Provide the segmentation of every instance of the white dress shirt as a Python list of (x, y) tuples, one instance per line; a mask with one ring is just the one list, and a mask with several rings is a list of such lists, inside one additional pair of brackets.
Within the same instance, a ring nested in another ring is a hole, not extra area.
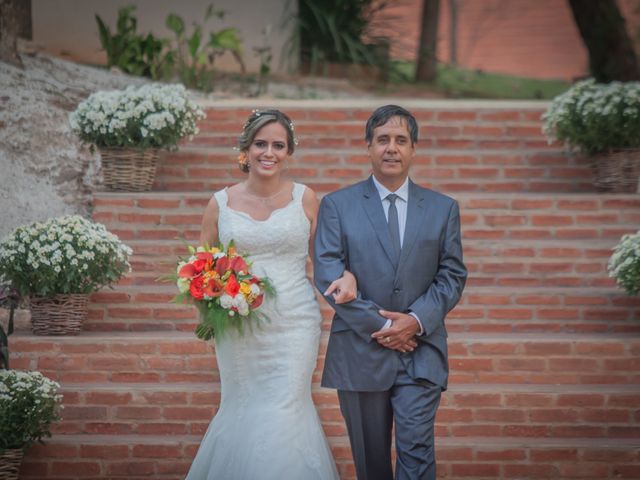
[[(390, 204), (390, 201), (386, 198), (389, 194), (394, 193), (398, 196), (395, 203), (398, 215), (398, 221), (400, 232), (400, 244), (402, 247), (406, 225), (408, 205), (409, 183), (408, 176), (404, 182), (395, 192), (392, 192), (383, 185), (373, 176), (372, 177), (373, 181), (381, 200), (386, 218), (388, 222), (388, 212)], [(417, 315), (413, 312), (407, 312), (415, 318), (418, 323), (419, 329), (418, 335), (422, 335), (424, 332), (422, 325)], [(388, 319), (382, 329), (385, 329), (391, 326), (392, 321)]]

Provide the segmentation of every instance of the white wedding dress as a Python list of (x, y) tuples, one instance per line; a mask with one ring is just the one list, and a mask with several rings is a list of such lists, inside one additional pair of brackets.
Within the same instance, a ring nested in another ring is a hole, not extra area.
[(316, 363), (319, 342), (321, 318), (313, 289), (305, 274), (310, 225), (302, 206), (303, 184), (294, 184), (292, 202), (277, 210), (265, 221), (254, 220), (248, 214), (230, 209), (227, 205), (226, 189), (214, 194), (219, 206), (219, 239), (226, 244), (233, 239), (239, 252), (248, 254), (256, 276), (268, 276), (277, 291), (275, 298), (267, 298), (260, 309), (270, 320), (240, 336), (234, 329), (214, 341), (221, 380), (221, 404), (203, 439), (186, 480), (329, 480), (338, 478), (334, 461), (311, 397), (311, 379)]

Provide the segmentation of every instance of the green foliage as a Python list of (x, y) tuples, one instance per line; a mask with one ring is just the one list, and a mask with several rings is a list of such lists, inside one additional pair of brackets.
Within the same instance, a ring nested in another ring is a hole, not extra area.
[(8, 336), (12, 334), (14, 329), (14, 313), (19, 304), (20, 297), (16, 289), (6, 285), (0, 285), (0, 308), (9, 308), (9, 317), (7, 325), (7, 330), (5, 331), (4, 326), (0, 324), (0, 369), (10, 369), (10, 364), (9, 355)]
[[(216, 32), (210, 32), (207, 38), (202, 26), (194, 22), (191, 32), (187, 32), (184, 20), (176, 14), (169, 14), (166, 19), (166, 25), (175, 35), (170, 52), (175, 71), (180, 79), (187, 86), (209, 92), (213, 87), (214, 74), (213, 65), (216, 57), (228, 52), (232, 54), (244, 72), (245, 68), (242, 59), (242, 43), (236, 28), (226, 28)], [(205, 23), (214, 16), (222, 20), (225, 14), (224, 10), (218, 10), (209, 4), (204, 17)]]
[(372, 0), (327, 0), (320, 2), (313, 0), (298, 0), (298, 14), (292, 19), (296, 22), (292, 34), (285, 47), (289, 49), (288, 55), (292, 55), (295, 49), (300, 48), (300, 58), (303, 64), (309, 63), (312, 72), (322, 69), (326, 69), (329, 63), (350, 64), (363, 64), (376, 65), (380, 63), (373, 46), (364, 43), (363, 37), (375, 13), (386, 7), (387, 2)]
[(112, 34), (110, 29), (98, 15), (95, 16), (98, 27), (101, 45), (107, 55), (108, 67), (115, 66), (130, 74), (158, 79), (166, 78), (171, 68), (171, 56), (163, 52), (167, 44), (167, 40), (155, 38), (150, 32), (146, 35), (137, 33), (137, 21), (133, 14), (136, 7), (131, 5), (121, 8), (118, 13), (116, 32)]
[(15, 449), (26, 448), (37, 442), (43, 443), (42, 438), (51, 436), (50, 429), (50, 424), (59, 419), (58, 409), (62, 396), (57, 394), (59, 388), (59, 384), (45, 377), (39, 372), (24, 372), (13, 370), (0, 370), (0, 453), (6, 449)]
[(640, 230), (636, 233), (623, 235), (619, 243), (614, 247), (614, 251), (608, 262), (608, 269), (610, 277), (614, 278), (619, 286), (625, 290), (629, 295), (637, 295), (640, 291)]
[(640, 82), (612, 82), (608, 84), (598, 84), (592, 78), (577, 83), (566, 92), (553, 99), (552, 103), (543, 117), (544, 123), (543, 130), (550, 139), (565, 142), (569, 147), (578, 149), (588, 154), (594, 154), (614, 150), (640, 147)]
[[(208, 91), (213, 88), (214, 78), (213, 64), (216, 58), (229, 51), (240, 65), (243, 73), (245, 69), (242, 57), (242, 43), (237, 30), (233, 28), (225, 28), (216, 32), (206, 32), (203, 26), (194, 22), (190, 32), (181, 16), (171, 13), (166, 17), (165, 24), (174, 35), (173, 39), (155, 37), (150, 33), (144, 35), (137, 33), (137, 21), (134, 15), (135, 6), (130, 5), (119, 9), (116, 32), (112, 34), (109, 28), (100, 17), (96, 15), (101, 44), (107, 54), (108, 66), (116, 66), (128, 73), (149, 77), (153, 79), (160, 80), (176, 77), (188, 87)], [(226, 13), (209, 5), (204, 16), (205, 23), (213, 17), (223, 19)]]
[[(541, 99), (550, 99), (569, 89), (569, 83), (558, 80), (550, 80), (534, 79), (474, 70), (469, 70), (440, 63), (437, 67), (437, 75), (435, 83), (419, 83), (418, 86), (424, 91), (430, 90), (441, 93), (452, 98)], [(406, 61), (393, 61), (390, 67), (390, 88), (396, 90), (406, 85), (415, 85), (415, 63)]]
[(198, 133), (197, 122), (205, 116), (203, 111), (195, 104), (189, 100), (185, 86), (178, 85), (146, 84), (140, 87), (130, 86), (124, 90), (104, 91), (96, 92), (82, 102), (69, 118), (72, 130), (83, 142), (102, 147), (164, 148), (175, 149), (179, 140)]
[(131, 269), (128, 260), (132, 251), (101, 224), (92, 222), (77, 215), (71, 215), (51, 219), (43, 223), (37, 222), (17, 228), (0, 242), (0, 280), (9, 284), (18, 291), (21, 296), (48, 296), (58, 294), (91, 293), (104, 286), (113, 284)]
[(260, 58), (260, 67), (258, 79), (258, 89), (256, 93), (256, 96), (267, 92), (268, 86), (268, 77), (271, 71), (272, 51), (271, 47), (268, 43), (268, 39), (271, 32), (271, 25), (267, 25), (262, 31), (263, 43), (261, 47), (254, 47), (254, 53)]

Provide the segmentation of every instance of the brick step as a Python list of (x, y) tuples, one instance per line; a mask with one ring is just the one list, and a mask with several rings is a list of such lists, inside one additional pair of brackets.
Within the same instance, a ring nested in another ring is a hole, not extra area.
[[(552, 335), (531, 333), (454, 333), (449, 336), (449, 363), (451, 371), (451, 383), (612, 384), (629, 384), (640, 381), (639, 367), (640, 335), (627, 333), (614, 334), (592, 333), (556, 333)], [(86, 332), (76, 337), (38, 337), (26, 332), (15, 333), (10, 338), (12, 368), (38, 370), (63, 383), (99, 382), (164, 383), (218, 381), (218, 376), (213, 349), (208, 343), (198, 340), (192, 332)], [(320, 351), (314, 381), (319, 381), (327, 338), (326, 331), (321, 338)]]
[[(494, 241), (467, 239), (464, 246), (465, 263), (470, 273), (466, 286), (506, 286), (510, 287), (527, 286), (535, 287), (548, 286), (558, 287), (571, 286), (587, 286), (610, 287), (615, 286), (615, 281), (607, 275), (607, 262), (618, 239), (581, 240), (578, 246), (574, 240), (498, 240)], [(173, 272), (178, 257), (186, 257), (188, 253), (185, 243), (180, 240), (128, 240), (127, 244), (135, 251), (131, 259), (132, 271), (126, 284), (143, 284), (156, 283), (157, 277)]]
[[(618, 239), (622, 234), (634, 232), (640, 222), (640, 199), (635, 195), (611, 194), (598, 196), (582, 194), (557, 194), (551, 199), (548, 195), (524, 194), (456, 194), (461, 206), (463, 239), (510, 240), (531, 239)], [(209, 193), (201, 194), (162, 192), (146, 193), (99, 193), (95, 195), (94, 219), (107, 225), (109, 229), (125, 240), (136, 239), (161, 239), (184, 238), (191, 240), (198, 239), (203, 211), (210, 197)]]
[[(557, 149), (558, 145), (551, 147), (540, 129), (540, 117), (547, 107), (545, 103), (522, 105), (523, 111), (506, 110), (488, 102), (469, 111), (468, 106), (455, 110), (444, 104), (439, 107), (428, 105), (419, 106), (415, 104), (411, 106), (420, 128), (418, 148), (463, 149), (467, 150), (488, 149), (528, 149), (537, 148), (541, 150)], [(321, 149), (352, 148), (364, 151), (365, 122), (372, 110), (380, 104), (357, 107), (350, 101), (339, 105), (320, 105), (308, 106), (294, 105), (285, 109), (293, 120), (301, 149)], [(239, 108), (235, 104), (225, 108), (216, 105), (215, 109), (207, 110), (208, 118), (200, 123), (200, 133), (191, 141), (182, 144), (211, 147), (233, 147), (251, 108)]]
[(499, 439), (476, 436), (464, 438), (439, 439), (436, 444), (436, 455), (438, 463), (438, 476), (443, 478), (477, 480), (490, 480), (511, 478), (536, 480), (545, 479), (561, 480), (590, 479), (604, 480), (617, 478), (638, 479), (637, 466), (640, 455), (640, 442), (636, 439), (627, 440), (594, 438), (586, 439), (560, 439), (554, 438), (544, 439), (503, 437)]
[[(420, 145), (412, 169), (412, 178), (420, 184), (446, 193), (467, 192), (597, 192), (592, 180), (592, 172), (588, 158), (566, 155), (558, 150), (550, 152), (538, 149), (528, 150), (521, 147), (473, 149), (424, 148)], [(237, 153), (229, 147), (186, 145), (178, 151), (164, 154), (159, 163), (153, 190), (160, 191), (215, 191), (244, 177), (237, 167)], [(370, 162), (362, 142), (353, 147), (340, 146), (331, 148), (305, 148), (297, 150), (291, 160), (288, 174), (297, 181), (307, 184), (320, 194), (337, 189), (347, 178), (351, 181), (366, 177), (370, 172)], [(215, 137), (204, 137), (212, 142), (229, 142), (229, 138)]]
[[(459, 303), (447, 316), (447, 326), (450, 331), (503, 332), (561, 331), (640, 332), (640, 299), (628, 295), (616, 288), (569, 287), (558, 288), (518, 287), (486, 287), (472, 285), (466, 288)], [(121, 284), (111, 289), (105, 289), (90, 296), (89, 317), (85, 323), (85, 329), (99, 331), (118, 330), (191, 330), (198, 321), (197, 310), (189, 304), (178, 305), (171, 302), (178, 290), (170, 283), (157, 283), (154, 276), (143, 279), (132, 279), (142, 284)], [(333, 311), (318, 295), (323, 315), (323, 330), (329, 329)]]
[[(444, 393), (437, 419), (436, 435), (440, 437), (465, 437), (479, 434), (490, 437), (512, 436), (535, 437), (593, 437), (640, 438), (640, 417), (636, 409), (640, 391), (640, 387), (633, 385), (564, 385), (454, 384)], [(219, 382), (201, 382), (176, 384), (86, 383), (67, 383), (63, 385), (64, 405), (63, 420), (54, 426), (54, 434), (156, 435), (161, 436), (192, 434), (203, 435), (212, 416), (219, 406), (220, 398)], [(315, 384), (313, 388), (313, 397), (327, 435), (332, 438), (346, 435), (335, 392)]]
[[(549, 145), (541, 130), (541, 116), (548, 106), (545, 102), (511, 102), (503, 105), (492, 102), (475, 102), (445, 103), (412, 101), (410, 107), (417, 118), (420, 128), (418, 151), (412, 175), (419, 183), (449, 192), (474, 191), (550, 191), (555, 192), (594, 191), (588, 161), (583, 158), (565, 155), (561, 144)], [(319, 102), (313, 105), (278, 101), (278, 105), (288, 111), (295, 123), (300, 148), (294, 154), (289, 172), (295, 179), (307, 183), (320, 193), (329, 192), (369, 174), (369, 163), (363, 138), (365, 121), (378, 103), (350, 101), (343, 102)], [(208, 118), (200, 124), (201, 133), (191, 141), (183, 143), (179, 151), (166, 154), (160, 163), (154, 188), (159, 190), (188, 191), (214, 190), (244, 177), (237, 168), (233, 147), (252, 106), (231, 101), (208, 109)]]
[[(527, 438), (511, 437), (495, 438), (474, 436), (463, 438), (437, 438), (436, 451), (439, 475), (445, 478), (468, 478), (472, 480), (492, 480), (500, 478), (571, 480), (580, 479), (638, 479), (637, 464), (640, 459), (640, 443), (639, 439), (573, 438)], [(20, 478), (62, 480), (126, 478), (132, 480), (151, 478), (162, 480), (174, 480), (183, 479), (197, 450), (201, 437), (196, 435), (178, 435), (167, 438), (130, 435), (108, 436), (76, 435), (56, 435), (43, 446), (34, 446), (26, 452)], [(342, 480), (356, 480), (347, 439), (330, 439), (330, 445)]]

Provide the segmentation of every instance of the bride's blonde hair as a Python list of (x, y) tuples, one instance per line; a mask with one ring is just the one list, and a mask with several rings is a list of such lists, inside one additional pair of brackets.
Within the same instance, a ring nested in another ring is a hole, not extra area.
[(240, 152), (238, 159), (240, 169), (245, 173), (249, 171), (249, 167), (246, 156), (246, 152), (249, 148), (259, 130), (266, 125), (273, 122), (277, 122), (283, 126), (287, 133), (287, 154), (292, 155), (298, 142), (294, 132), (294, 127), (293, 123), (287, 115), (276, 109), (270, 109), (268, 110), (254, 110), (249, 116), (238, 139), (237, 147)]

